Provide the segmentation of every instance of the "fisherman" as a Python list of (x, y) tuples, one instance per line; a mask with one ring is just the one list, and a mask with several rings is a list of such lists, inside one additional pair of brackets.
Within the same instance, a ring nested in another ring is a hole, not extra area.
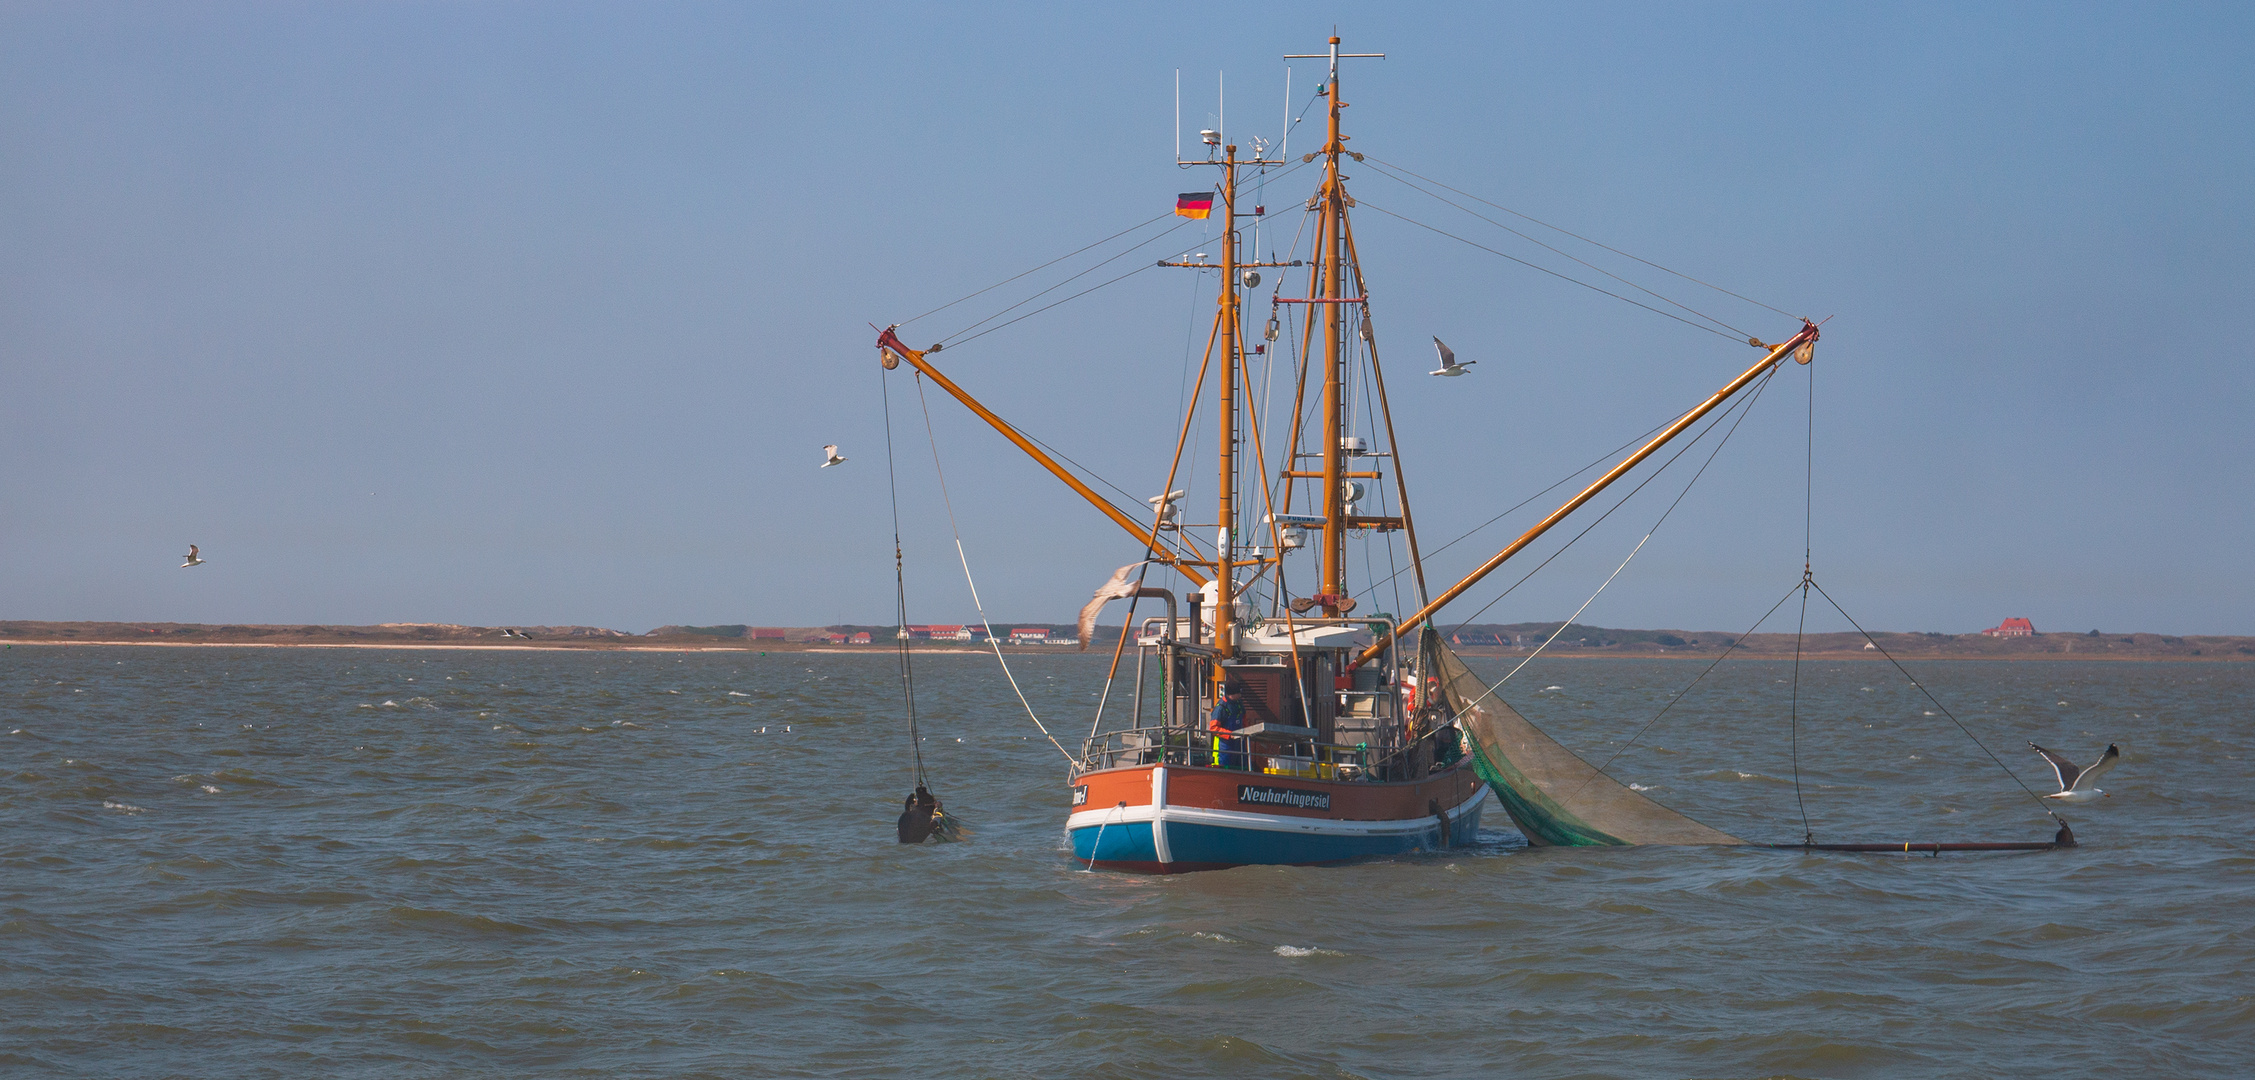
[(1220, 696), (1212, 710), (1209, 727), (1214, 739), (1214, 762), (1217, 767), (1227, 769), (1245, 769), (1244, 739), (1228, 737), (1226, 733), (1237, 732), (1244, 726), (1245, 710), (1240, 695), (1240, 688), (1234, 683), (1224, 682), (1220, 689)]

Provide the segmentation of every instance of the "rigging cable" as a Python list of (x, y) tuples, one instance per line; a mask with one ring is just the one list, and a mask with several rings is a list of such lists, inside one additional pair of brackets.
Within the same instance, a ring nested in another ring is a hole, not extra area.
[[(1636, 546), (1613, 572), (1569, 619), (1560, 625), (1535, 651), (1525, 658), (1499, 681), (1486, 689), (1480, 697), (1464, 707), (1461, 711), (1468, 710), (1493, 695), (1538, 656), (1568, 628), (1572, 626), (1582, 613), (1628, 565), (1680, 504), (1692, 488), (1714, 462), (1742, 422), (1752, 412), (1752, 407), (1775, 373), (1773, 369), (1756, 387), (1755, 392), (1742, 400), (1743, 408), (1711, 452), (1708, 458), (1687, 482), (1683, 488), (1655, 522)], [(1637, 494), (1707, 435), (1720, 426), (1723, 417), (1718, 415), (1691, 443), (1687, 444), (1651, 475), (1641, 482), (1603, 515), (1525, 576), (1481, 609), (1482, 613), (1541, 569), (1588, 533)], [(1733, 408), (1737, 408), (1738, 403), (1734, 403)]]
[(1737, 342), (1741, 340), (1728, 333), (1652, 306), (1532, 262), (1370, 203), (1365, 199), (1359, 203), (1364, 207), (1501, 257), (1507, 260), (1655, 313), (1701, 330)]
[(1776, 307), (1650, 261), (1493, 202), (1434, 179), (1423, 176), (1395, 163), (1378, 161), (1379, 164), (1433, 184), (1546, 228), (1662, 271), (1671, 275), (1766, 309), (1789, 318), (1800, 317)]
[(1805, 566), (1803, 579), (1799, 587), (1802, 598), (1800, 619), (1797, 625), (1789, 719), (1790, 740), (1794, 790), (1804, 826), (1804, 844), (1814, 845), (1813, 829), (1809, 823), (1798, 764), (1798, 686), (1804, 641), (1808, 592), (1813, 580), (1810, 570)]
[[(1043, 307), (974, 334), (971, 331), (1099, 269), (1177, 231), (1193, 219), (1186, 219), (1155, 235), (1108, 257), (977, 322), (973, 323), (943, 340), (943, 344), (958, 345), (1097, 290), (1152, 267), (1146, 265)], [(1181, 250), (1185, 252), (1206, 242), (1202, 240)]]
[[(1807, 437), (1805, 452), (1805, 528), (1804, 610), (1807, 590), (1814, 589), (1878, 651), (1954, 725), (2036, 802), (2045, 814), (2065, 827), (2067, 823), (2014, 772), (1920, 682), (1916, 679), (1814, 580), (1809, 556), (1813, 542), (1813, 460), (1814, 368), (1811, 364)], [(1796, 651), (1798, 657), (1800, 644), (1797, 638)]]
[[(1581, 540), (1623, 506), (1646, 486), (1655, 480), (1685, 454), (1719, 426), (1723, 418), (1742, 406), (1746, 410), (1740, 413), (1740, 421), (1751, 411), (1752, 404), (1758, 400), (1775, 371), (1763, 377), (1756, 385), (1753, 393), (1728, 407), (1725, 412), (1717, 416), (1693, 439), (1687, 443), (1652, 473), (1639, 482), (1635, 487), (1572, 538), (1464, 621), (1459, 623), (1451, 633), (1461, 630), (1520, 586)], [(1719, 443), (1716, 450), (1710, 454), (1709, 463), (1721, 448)], [(1730, 429), (1734, 433), (1738, 425), (1735, 421)], [(1726, 433), (1725, 442), (1730, 437)]]
[(1114, 234), (1062, 255), (1057, 258), (947, 303), (895, 324), (896, 329), (1006, 285), (1113, 240), (1146, 227), (1169, 216), (1171, 211), (1162, 213)]
[(1681, 310), (1712, 322), (1741, 336), (1746, 336), (1746, 332), (1720, 319), (1692, 308), (1637, 283), (1535, 238), (1525, 233), (1424, 189), (1380, 167), (1379, 174), (1499, 228), (1529, 242)]
[[(1186, 219), (1063, 280), (964, 328), (941, 342), (946, 346), (955, 347), (1084, 296), (1152, 268), (1154, 264), (1148, 264), (1039, 308), (975, 333), (970, 332), (995, 319), (1092, 272), (1099, 268), (1172, 233), (1196, 219)], [(1210, 238), (1203, 238), (1198, 242), (1178, 250), (1169, 258), (1177, 258), (1197, 247), (1206, 244)], [(1295, 164), (1279, 172), (1276, 178), (1281, 179), (1301, 167)]]
[(914, 780), (916, 787), (928, 787), (928, 776), (921, 755), (921, 741), (916, 714), (911, 657), (907, 632), (907, 611), (905, 598), (904, 561), (899, 522), (897, 477), (889, 407), (889, 390), (881, 366), (878, 370), (885, 421), (889, 490), (893, 522), (896, 564), (896, 652), (904, 694), (909, 735), (912, 747)]
[[(1382, 585), (1393, 582), (1393, 609), (1397, 612), (1403, 610), (1398, 579), (1407, 568), (1398, 564), (1392, 530), (1385, 530), (1384, 534), (1391, 573), (1381, 582), (1370, 567), (1369, 544), (1365, 543), (1366, 576), (1370, 581), (1367, 592), (1373, 594)], [(1380, 426), (1372, 403), (1377, 393), (1371, 386), (1371, 367), (1367, 363), (1362, 370), (1364, 418), (1374, 442)], [(1389, 504), (1386, 497), (1386, 485), (1374, 481), (1372, 486), (1376, 493), (1381, 517), (1388, 516)], [(1370, 361), (1374, 364), (1377, 350), (1373, 331), (1371, 339), (1365, 339), (1364, 349)], [(1395, 469), (1399, 470), (1399, 447), (1387, 444), (1387, 452), (1395, 460)], [(1369, 324), (1365, 311), (1362, 326), (1367, 331)]]
[(2066, 822), (2030, 788), (2017, 775), (1918, 680), (1914, 677), (1866, 630), (1817, 583), (1812, 579), (1807, 583), (1856, 629), (1876, 651), (1880, 652), (1899, 673), (1978, 747), (2025, 792), (2034, 800), (2044, 813), (2065, 826)]
[[(1702, 681), (1748, 637), (1757, 631), (1778, 608), (1800, 590), (1800, 584), (1790, 589), (1743, 633), (1735, 638), (1728, 639), (1724, 650), (1688, 684), (1669, 700), (1667, 704), (1597, 767), (1597, 773), (1605, 773), (1614, 760), (1631, 748), (1662, 718)], [(1595, 775), (1584, 779), (1585, 787)]]
[[(1805, 576), (1784, 594), (1742, 634), (1728, 642), (1723, 651), (1603, 762), (1597, 766), (1598, 773), (1607, 773), (1612, 763), (1640, 741), (1643, 736), (1690, 693), (1798, 591), (1803, 597), (1801, 621), (1805, 628), (1807, 592), (1813, 589), (1829, 603), (1915, 688), (2026, 792), (2046, 814), (2066, 825), (2055, 812), (1960, 721), (1867, 632), (1814, 581), (1809, 559), (1813, 517), (1813, 478), (1805, 492)], [(1813, 843), (1813, 832), (1809, 825), (1798, 776), (1797, 741), (1797, 685), (1802, 636), (1797, 631), (1794, 706), (1795, 741), (1794, 756), (1796, 796), (1804, 823), (1805, 843)], [(1812, 371), (1810, 438), (1812, 446), (1804, 469), (1813, 474), (1813, 375)]]
[(1071, 764), (1077, 765), (1078, 761), (1062, 747), (1039, 719), (1014, 678), (994, 636), (978, 596), (948, 492), (936, 445), (936, 432), (932, 424), (923, 390), (921, 373), (917, 373), (917, 385), (919, 401), (926, 423), (941, 492), (969, 589), (990, 646), (1014, 692), (1036, 727)]
[(1529, 496), (1479, 525), (1470, 529), (1426, 554), (1426, 559), (1439, 554), (1483, 530), (1593, 468), (1615, 459), (1622, 453), (1649, 439), (1681, 415), (1676, 413), (1646, 431), (1577, 469), (1563, 476), (1547, 487)]
[(1789, 718), (1794, 788), (1804, 827), (1804, 843), (1814, 845), (1813, 830), (1809, 822), (1798, 764), (1798, 685), (1805, 635), (1806, 616), (1809, 587), (1813, 584), (1813, 461), (1814, 369), (1812, 364), (1809, 372), (1805, 448), (1804, 563), (1804, 573), (1800, 588), (1802, 596), (1800, 615), (1797, 626)]

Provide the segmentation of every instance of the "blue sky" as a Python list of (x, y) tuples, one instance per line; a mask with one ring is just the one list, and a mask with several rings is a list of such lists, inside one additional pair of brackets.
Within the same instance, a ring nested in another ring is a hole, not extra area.
[[(2255, 487), (2246, 319), (2255, 290), (2253, 18), (2232, 5), (1186, 5), (1082, 10), (1050, 5), (424, 4), (0, 5), (0, 566), (0, 617), (316, 623), (881, 623), (893, 609), (883, 421), (869, 323), (895, 322), (1146, 219), (1207, 178), (1173, 167), (1174, 72), (1183, 72), (1185, 127), (1207, 124), (1219, 71), (1239, 141), (1283, 127), (1285, 52), (1317, 52), (1335, 23), (1351, 49), (1389, 54), (1348, 69), (1349, 127), (1366, 153), (1792, 312), (1830, 318), (1815, 368), (1782, 376), (1679, 510), (1582, 621), (1617, 626), (1740, 629), (1799, 577), (1809, 377), (1815, 378), (1813, 532), (1817, 574), (1868, 626), (1967, 632), (2021, 614), (2043, 629), (2255, 634)], [(1357, 221), (1422, 532), (1432, 548), (1701, 397), (1749, 362), (1751, 350), (1365, 210)], [(1211, 316), (1211, 282), (1155, 269), (940, 355), (950, 373), (1012, 418), (1136, 495), (1157, 492), (1190, 336)], [(1063, 620), (1136, 546), (945, 400), (931, 411), (966, 549), (995, 620)], [(913, 619), (972, 619), (911, 383), (891, 382)], [(1674, 497), (1663, 481), (1482, 618), (1509, 622), (1571, 615)], [(1358, 199), (1520, 255), (1535, 252), (1368, 169), (1349, 170)], [(1792, 321), (1663, 275), (1608, 267), (1773, 341)], [(1023, 295), (1007, 289), (911, 326), (911, 341), (945, 336)], [(1433, 559), (1435, 579), (1465, 570), (1510, 538), (1502, 524)], [(1426, 379), (1430, 334), (1480, 365), (1468, 379)], [(1263, 198), (1289, 211), (1308, 195), (1306, 170)], [(1320, 70), (1303, 60), (1292, 77), (1302, 99)], [(817, 471), (824, 442), (853, 460)], [(176, 569), (192, 541), (210, 565)]]

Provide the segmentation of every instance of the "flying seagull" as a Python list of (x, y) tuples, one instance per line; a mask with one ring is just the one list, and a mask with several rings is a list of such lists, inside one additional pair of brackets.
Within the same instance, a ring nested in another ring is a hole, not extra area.
[(198, 545), (191, 544), (181, 568), (187, 568), (200, 565), (205, 561), (200, 558)]
[(1429, 373), (1436, 376), (1458, 376), (1468, 373), (1468, 368), (1478, 361), (1469, 361), (1460, 363), (1456, 360), (1454, 352), (1436, 336), (1433, 340), (1438, 354), (1440, 368)]
[(1080, 611), (1077, 623), (1077, 636), (1080, 649), (1084, 651), (1089, 647), (1095, 622), (1101, 609), (1108, 600), (1142, 596), (1167, 596), (1164, 589), (1142, 587), (1128, 578), (1146, 562), (1140, 561), (1117, 569), (1109, 580), (1095, 590), (1093, 597)]
[(826, 445), (822, 448), (826, 456), (826, 460), (820, 467), (825, 468), (845, 462), (847, 459), (839, 454), (837, 445)]
[(2098, 761), (2086, 768), (2080, 768), (2064, 757), (2030, 742), (2031, 746), (2054, 768), (2060, 791), (2042, 797), (2068, 803), (2082, 803), (2106, 796), (2105, 792), (2093, 785), (2096, 778), (2117, 764), (2120, 754), (2117, 746), (2110, 744)]

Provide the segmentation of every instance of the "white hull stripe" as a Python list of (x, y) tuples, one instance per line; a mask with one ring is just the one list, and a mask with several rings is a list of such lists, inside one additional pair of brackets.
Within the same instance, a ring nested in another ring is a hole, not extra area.
[[(1152, 789), (1151, 806), (1157, 811), (1163, 813), (1166, 808), (1167, 782), (1167, 770), (1163, 765), (1152, 769)], [(1166, 828), (1155, 826), (1152, 831), (1155, 856), (1159, 863), (1168, 864), (1173, 862)]]
[[(1348, 836), (1387, 836), (1421, 832), (1432, 826), (1433, 816), (1387, 820), (1342, 820), (1289, 816), (1192, 807), (1149, 805), (1092, 809), (1073, 813), (1068, 819), (1067, 830), (1150, 821), (1179, 822), (1254, 830)], [(1482, 784), (1471, 797), (1446, 813), (1452, 824), (1483, 804), (1492, 793)], [(1161, 863), (1173, 861), (1166, 848), (1163, 828), (1156, 832)], [(1155, 780), (1154, 787), (1163, 790), (1163, 781)]]

